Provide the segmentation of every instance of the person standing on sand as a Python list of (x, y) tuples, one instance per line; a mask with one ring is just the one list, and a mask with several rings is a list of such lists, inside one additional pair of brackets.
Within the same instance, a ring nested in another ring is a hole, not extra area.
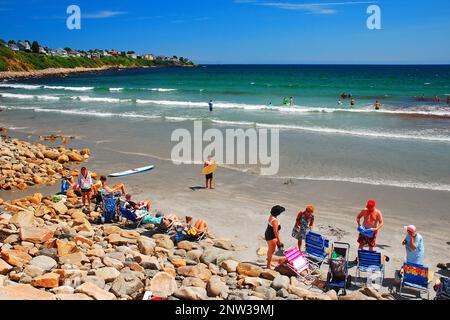
[(360, 233), (358, 239), (359, 246), (359, 250), (361, 250), (367, 245), (369, 246), (369, 250), (373, 250), (376, 245), (376, 240), (379, 230), (383, 227), (384, 223), (381, 212), (376, 208), (376, 204), (375, 200), (369, 200), (365, 209), (360, 212), (356, 219), (359, 228), (361, 225), (361, 218), (363, 218), (362, 226), (367, 230), (373, 230), (373, 237), (369, 237)]
[(405, 238), (402, 243), (406, 249), (406, 262), (421, 265), (423, 265), (424, 259), (424, 252), (425, 252), (423, 239), (421, 235), (417, 231), (416, 227), (413, 225), (408, 226), (403, 227), (407, 233)]
[(91, 200), (92, 180), (91, 175), (88, 171), (86, 167), (82, 167), (80, 171), (81, 171), (79, 176), (78, 177), (78, 188), (80, 189), (81, 193), (83, 209), (86, 209), (86, 199), (88, 203), (87, 207), (87, 210), (90, 211), (91, 207)]
[(279, 231), (281, 230), (281, 225), (280, 225), (277, 217), (286, 210), (284, 207), (277, 205), (272, 208), (268, 221), (268, 224), (265, 233), (265, 239), (267, 243), (268, 247), (267, 258), (267, 269), (274, 269), (272, 262), (272, 257), (275, 252), (276, 248), (283, 249), (283, 244), (280, 239)]
[(209, 110), (211, 113), (213, 110), (213, 100), (210, 100), (208, 104)]
[(314, 210), (315, 212), (314, 206), (310, 204), (306, 207), (305, 211), (300, 211), (297, 216), (296, 220), (295, 225), (292, 232), (292, 237), (298, 240), (298, 247), (299, 251), (302, 251), (302, 240), (306, 239), (306, 235), (309, 231), (313, 231), (314, 223)]
[[(209, 189), (214, 189), (213, 184), (213, 174), (212, 172), (206, 175), (205, 176), (206, 179), (205, 188), (208, 189), (208, 182), (209, 184)], [(207, 160), (204, 163), (204, 168), (214, 164), (214, 162), (212, 156), (208, 156)]]

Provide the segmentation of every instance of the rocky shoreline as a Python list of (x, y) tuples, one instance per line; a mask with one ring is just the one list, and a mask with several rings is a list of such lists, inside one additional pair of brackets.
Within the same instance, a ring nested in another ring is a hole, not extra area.
[[(2, 136), (0, 139), (0, 166), (2, 174), (0, 180), (0, 190), (10, 190), (16, 188), (20, 190), (24, 190), (31, 186), (48, 184), (52, 185), (63, 176), (67, 176), (72, 170), (66, 165), (70, 163), (78, 164), (89, 158), (89, 149), (82, 150), (68, 149), (62, 145), (56, 148), (52, 148), (42, 144), (32, 144), (28, 142)], [(57, 138), (56, 136), (42, 137), (43, 140), (53, 140)], [(61, 137), (62, 142), (66, 142), (67, 138)]]
[[(375, 300), (394, 299), (388, 294), (382, 295), (370, 288), (365, 288), (346, 296), (337, 296), (334, 291), (322, 292), (326, 274), (317, 274), (318, 279), (314, 290), (301, 282), (287, 270), (274, 271), (265, 269), (253, 263), (238, 261), (233, 255), (239, 248), (228, 239), (215, 239), (211, 233), (207, 239), (197, 242), (182, 241), (177, 243), (167, 234), (148, 235), (153, 226), (149, 225), (144, 228), (133, 229), (124, 221), (111, 224), (97, 224), (99, 212), (84, 213), (81, 209), (80, 200), (73, 192), (68, 192), (67, 197), (57, 198), (36, 193), (32, 196), (11, 201), (0, 201), (0, 300), (141, 300), (146, 291), (151, 291), (153, 296), (175, 300), (205, 300), (209, 299), (242, 300)], [(54, 183), (62, 176), (76, 173), (67, 164), (80, 162), (88, 158), (89, 152), (67, 149), (63, 146), (54, 148), (3, 137), (2, 142), (1, 170), (15, 170), (13, 176), (26, 182), (25, 175), (39, 174), (46, 183)], [(264, 256), (267, 249), (263, 247), (258, 250), (258, 255)], [(80, 157), (74, 158), (68, 154), (75, 154)], [(20, 163), (20, 168), (11, 168)]]

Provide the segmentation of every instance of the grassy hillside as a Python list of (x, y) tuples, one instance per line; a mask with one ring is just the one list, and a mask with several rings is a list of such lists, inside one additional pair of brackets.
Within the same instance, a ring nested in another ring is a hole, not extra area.
[(15, 52), (4, 46), (0, 45), (0, 71), (24, 71), (39, 70), (49, 68), (58, 68), (91, 67), (114, 66), (134, 67), (145, 66), (181, 66), (192, 65), (192, 63), (177, 63), (170, 61), (157, 60), (153, 61), (142, 59), (134, 59), (126, 57), (104, 57), (98, 58), (76, 57), (55, 57), (39, 54), (24, 52)]

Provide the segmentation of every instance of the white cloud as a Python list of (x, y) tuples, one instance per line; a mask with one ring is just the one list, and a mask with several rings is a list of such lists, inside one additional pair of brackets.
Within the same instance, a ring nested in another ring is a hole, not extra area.
[(113, 11), (103, 10), (105, 11), (100, 11), (96, 13), (91, 13), (81, 14), (82, 18), (87, 19), (103, 19), (117, 16), (125, 14), (125, 12), (117, 11)]
[(303, 11), (308, 13), (317, 14), (334, 14), (338, 12), (335, 8), (337, 7), (344, 6), (366, 4), (373, 4), (378, 2), (376, 1), (357, 1), (335, 2), (313, 3), (302, 3), (280, 2), (259, 2), (255, 0), (235, 0), (234, 3), (247, 3), (255, 5), (276, 8), (286, 10), (290, 10)]

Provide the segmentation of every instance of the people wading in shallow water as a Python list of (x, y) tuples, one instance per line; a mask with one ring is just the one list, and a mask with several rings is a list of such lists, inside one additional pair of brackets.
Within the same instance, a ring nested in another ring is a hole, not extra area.
[(213, 110), (213, 100), (210, 100), (208, 104), (209, 110), (211, 113)]
[(265, 239), (268, 245), (267, 260), (267, 269), (274, 269), (274, 266), (272, 264), (272, 257), (275, 252), (276, 248), (283, 249), (283, 244), (280, 238), (279, 231), (281, 230), (281, 226), (278, 220), (278, 216), (285, 211), (285, 208), (277, 205), (271, 209), (270, 215), (268, 220), (268, 224), (265, 233)]

